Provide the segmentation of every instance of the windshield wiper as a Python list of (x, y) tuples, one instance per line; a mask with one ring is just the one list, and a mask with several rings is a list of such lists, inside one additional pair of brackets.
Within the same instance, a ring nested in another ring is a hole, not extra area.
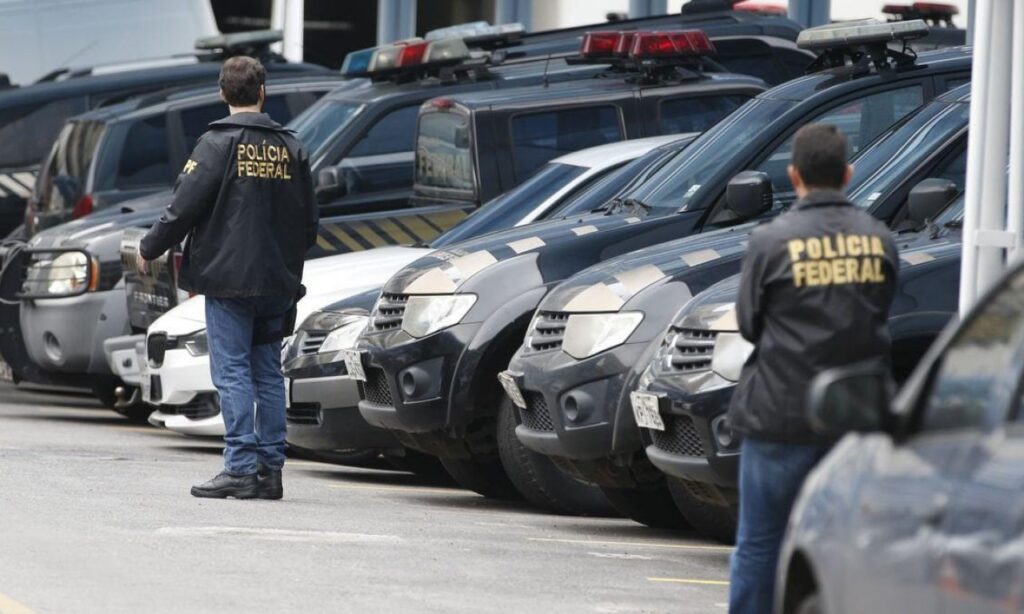
[(606, 215), (611, 215), (622, 212), (639, 213), (645, 214), (651, 211), (651, 206), (635, 198), (614, 198), (604, 209)]

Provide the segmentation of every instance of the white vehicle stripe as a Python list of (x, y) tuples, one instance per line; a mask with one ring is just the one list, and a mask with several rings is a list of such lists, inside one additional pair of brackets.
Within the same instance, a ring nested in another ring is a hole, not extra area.
[(28, 172), (21, 172), (10, 175), (15, 179), (27, 187), (31, 188), (34, 187), (36, 180), (36, 173)]
[(4, 175), (0, 175), (0, 184), (7, 188), (11, 193), (27, 199), (31, 194), (30, 190), (8, 176)]

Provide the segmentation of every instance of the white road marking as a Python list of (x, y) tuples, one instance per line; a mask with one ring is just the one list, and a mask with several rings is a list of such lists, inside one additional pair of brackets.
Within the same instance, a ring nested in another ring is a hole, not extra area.
[(597, 545), (619, 546), (634, 547), (660, 548), (725, 552), (731, 552), (734, 548), (726, 546), (716, 546), (692, 544), (648, 542), (610, 541), (566, 539), (544, 538), (538, 538), (532, 537), (527, 539), (530, 541), (586, 545), (590, 546)]
[(398, 535), (382, 535), (325, 531), (237, 527), (207, 526), (205, 527), (162, 527), (156, 530), (156, 534), (177, 537), (235, 537), (271, 540), (275, 541), (333, 543), (395, 543), (403, 541)]
[(673, 583), (699, 585), (728, 586), (730, 582), (721, 580), (695, 579), (685, 578), (648, 577), (647, 580), (651, 582), (664, 583)]
[(592, 557), (627, 560), (655, 560), (655, 557), (642, 555), (619, 553), (587, 552), (587, 554)]

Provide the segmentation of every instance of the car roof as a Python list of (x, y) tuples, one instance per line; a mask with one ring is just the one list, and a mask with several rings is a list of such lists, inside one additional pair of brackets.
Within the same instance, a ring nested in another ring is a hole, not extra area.
[(673, 134), (645, 138), (626, 140), (597, 146), (566, 154), (552, 160), (551, 163), (558, 163), (590, 168), (596, 168), (613, 166), (622, 162), (634, 159), (664, 145), (693, 138), (694, 134)]
[[(855, 83), (866, 77), (884, 75), (875, 71), (868, 73), (846, 67), (840, 67), (813, 73), (781, 84), (759, 95), (760, 98), (797, 101), (805, 100), (817, 92), (844, 82)], [(940, 71), (951, 70), (961, 65), (966, 69), (970, 69), (972, 53), (970, 47), (953, 47), (920, 53), (913, 65), (905, 69), (895, 69), (899, 71)]]

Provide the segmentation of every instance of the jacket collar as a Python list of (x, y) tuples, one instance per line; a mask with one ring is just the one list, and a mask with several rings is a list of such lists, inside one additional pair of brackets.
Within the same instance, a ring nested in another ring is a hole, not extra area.
[(842, 205), (851, 206), (852, 204), (842, 192), (833, 190), (814, 190), (806, 195), (805, 197), (796, 201), (793, 206), (794, 209), (800, 209), (819, 206), (831, 206)]
[(290, 132), (290, 130), (282, 126), (264, 113), (250, 112), (243, 112), (234, 114), (208, 124), (211, 128), (226, 127), (260, 128), (269, 130)]

